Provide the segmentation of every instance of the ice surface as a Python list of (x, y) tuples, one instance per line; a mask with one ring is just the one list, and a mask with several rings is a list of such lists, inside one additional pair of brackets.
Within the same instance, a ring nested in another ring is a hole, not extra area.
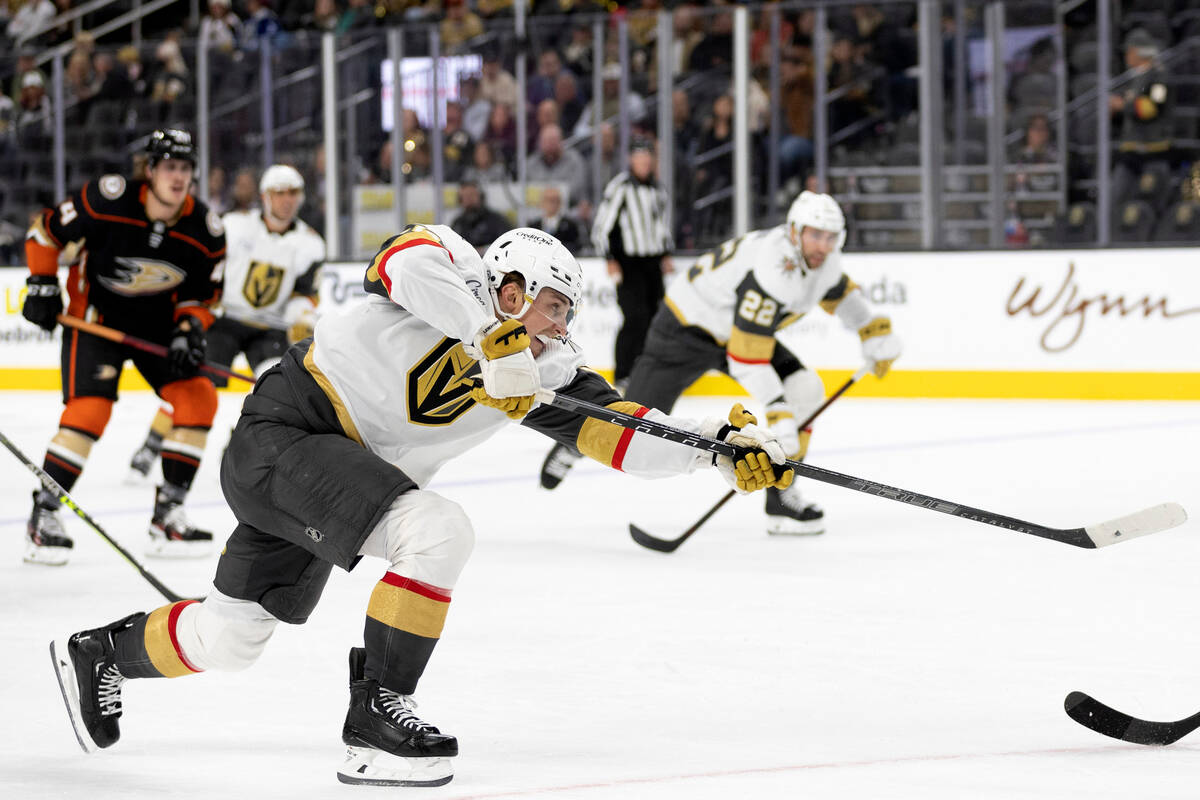
[[(346, 698), (346, 651), (361, 640), (363, 610), (383, 563), (368, 560), (351, 574), (336, 573), (307, 626), (281, 626), (261, 660), (247, 672), (126, 684), (122, 742), (93, 756), (80, 752), (68, 725), (47, 655), (49, 639), (162, 604), (155, 591), (77, 518), (65, 521), (78, 546), (67, 568), (32, 567), (20, 561), (33, 478), (10, 454), (0, 453), (3, 492), (0, 627), (4, 653), (0, 698), (0, 798), (312, 798), (397, 795), (446, 798), (1110, 798), (1195, 798), (1200, 784), (1200, 738), (1155, 750), (1106, 739), (1069, 721), (1061, 707), (1066, 692), (1077, 688), (1144, 719), (1177, 719), (1200, 710), (1200, 627), (1197, 612), (1200, 404), (865, 400), (849, 396), (830, 409), (816, 428), (811, 463), (1043, 524), (1066, 528), (1092, 524), (1165, 501), (1180, 501), (1194, 518), (1177, 529), (1093, 552), (820, 484), (807, 484), (827, 513), (829, 533), (812, 539), (765, 536), (759, 498), (736, 498), (673, 555), (641, 550), (626, 534), (630, 520), (659, 536), (678, 535), (726, 490), (715, 473), (647, 483), (583, 463), (555, 493), (535, 486), (546, 440), (516, 426), (448, 466), (431, 488), (463, 504), (477, 526), (478, 546), (456, 590), (445, 632), (417, 695), (420, 715), (461, 738), (454, 782), (429, 790), (346, 788), (335, 781)], [(128, 548), (141, 555), (154, 490), (121, 482), (155, 406), (148, 393), (122, 399), (75, 492), (77, 501)], [(39, 463), (60, 411), (57, 393), (3, 393), (0, 429)], [(215, 466), (241, 399), (225, 395), (190, 505), (191, 518), (224, 536), (233, 525), (220, 493)], [(192, 562), (145, 562), (176, 592), (203, 594), (216, 558)], [(676, 411), (696, 415), (723, 412), (728, 400), (686, 397)]]

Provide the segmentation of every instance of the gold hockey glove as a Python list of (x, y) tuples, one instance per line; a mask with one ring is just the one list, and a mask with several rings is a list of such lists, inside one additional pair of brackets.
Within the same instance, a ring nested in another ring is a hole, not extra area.
[(711, 431), (713, 436), (746, 451), (733, 456), (716, 456), (713, 462), (724, 479), (739, 493), (743, 494), (771, 487), (783, 489), (792, 483), (794, 472), (790, 467), (783, 467), (786, 457), (783, 449), (775, 435), (768, 430), (758, 427), (756, 418), (739, 403), (732, 408), (728, 416), (728, 423), (718, 420), (708, 420), (702, 427), (702, 432)]
[(901, 355), (901, 341), (892, 331), (890, 317), (880, 316), (871, 320), (858, 331), (862, 344), (863, 357), (872, 363), (875, 376), (882, 379), (889, 371), (893, 361)]

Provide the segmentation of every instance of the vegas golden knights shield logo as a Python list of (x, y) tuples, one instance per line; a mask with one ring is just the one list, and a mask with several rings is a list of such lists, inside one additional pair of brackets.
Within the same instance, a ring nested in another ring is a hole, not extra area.
[(470, 379), (480, 374), (479, 364), (467, 355), (460, 341), (444, 337), (408, 374), (407, 383), (408, 416), (412, 423), (429, 426), (447, 425), (452, 423), (475, 404), (469, 393), (471, 388)]
[(279, 296), (285, 273), (285, 269), (262, 261), (251, 261), (247, 273), (243, 288), (243, 294), (250, 305), (255, 308), (263, 308), (271, 305)]

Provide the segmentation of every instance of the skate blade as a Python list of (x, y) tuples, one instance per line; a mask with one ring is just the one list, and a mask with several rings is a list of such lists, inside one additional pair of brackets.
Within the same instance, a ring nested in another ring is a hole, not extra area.
[(337, 772), (338, 780), (344, 784), (407, 787), (424, 787), (445, 785), (453, 779), (452, 762), (447, 758), (404, 758), (371, 748), (347, 747), (345, 760)]
[(73, 548), (40, 546), (28, 543), (23, 559), (25, 563), (49, 566), (62, 566), (68, 562), (72, 549)]
[(208, 557), (213, 552), (213, 540), (194, 541), (164, 540), (154, 536), (143, 554), (148, 558), (171, 559), (194, 559)]
[(80, 701), (75, 671), (68, 656), (68, 638), (64, 638), (50, 642), (50, 653), (63, 700), (73, 729), (79, 744), (85, 753), (93, 753), (100, 749), (87, 731), (80, 714)]
[(788, 518), (780, 521), (769, 521), (767, 527), (767, 534), (775, 536), (814, 536), (823, 534), (825, 530), (824, 521), (802, 522)]

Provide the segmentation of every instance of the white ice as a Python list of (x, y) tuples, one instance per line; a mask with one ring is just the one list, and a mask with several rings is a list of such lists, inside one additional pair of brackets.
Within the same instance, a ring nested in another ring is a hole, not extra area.
[[(455, 592), (447, 627), (418, 692), (419, 714), (461, 740), (454, 782), (434, 790), (343, 787), (334, 779), (346, 704), (346, 650), (360, 641), (365, 601), (384, 568), (373, 560), (334, 576), (308, 625), (281, 626), (260, 662), (246, 672), (126, 684), (122, 740), (111, 750), (85, 756), (71, 733), (48, 660), (49, 639), (162, 604), (156, 592), (82, 521), (68, 517), (76, 554), (64, 569), (20, 563), (33, 478), (11, 455), (0, 453), (3, 492), (0, 627), (4, 642), (0, 692), (0, 798), (311, 798), (401, 796), (450, 798), (955, 798), (1195, 798), (1200, 789), (1200, 734), (1163, 749), (1109, 740), (1072, 722), (1061, 709), (1064, 695), (1077, 688), (1144, 719), (1178, 719), (1200, 709), (1198, 601), (1200, 403), (871, 401), (847, 397), (828, 410), (813, 439), (811, 463), (1054, 527), (1082, 527), (1165, 501), (1180, 501), (1194, 518), (1177, 529), (1098, 550), (1084, 550), (813, 482), (809, 494), (826, 508), (829, 531), (819, 538), (765, 536), (760, 498), (737, 498), (673, 555), (643, 550), (626, 533), (631, 520), (661, 537), (678, 535), (725, 491), (715, 473), (651, 483), (584, 464), (554, 493), (535, 486), (546, 440), (516, 426), (447, 467), (432, 488), (465, 505), (477, 526), (478, 547)], [(123, 485), (127, 463), (155, 407), (149, 393), (124, 396), (75, 493), (78, 503), (128, 548), (141, 555), (153, 489)], [(1, 393), (0, 429), (39, 464), (61, 408), (56, 393)], [(190, 504), (192, 518), (223, 535), (233, 527), (218, 486), (217, 461), (241, 398), (226, 394)], [(181, 594), (204, 594), (216, 557), (194, 562), (144, 562), (152, 572)], [(700, 416), (729, 407), (727, 399), (686, 397), (676, 411)]]

